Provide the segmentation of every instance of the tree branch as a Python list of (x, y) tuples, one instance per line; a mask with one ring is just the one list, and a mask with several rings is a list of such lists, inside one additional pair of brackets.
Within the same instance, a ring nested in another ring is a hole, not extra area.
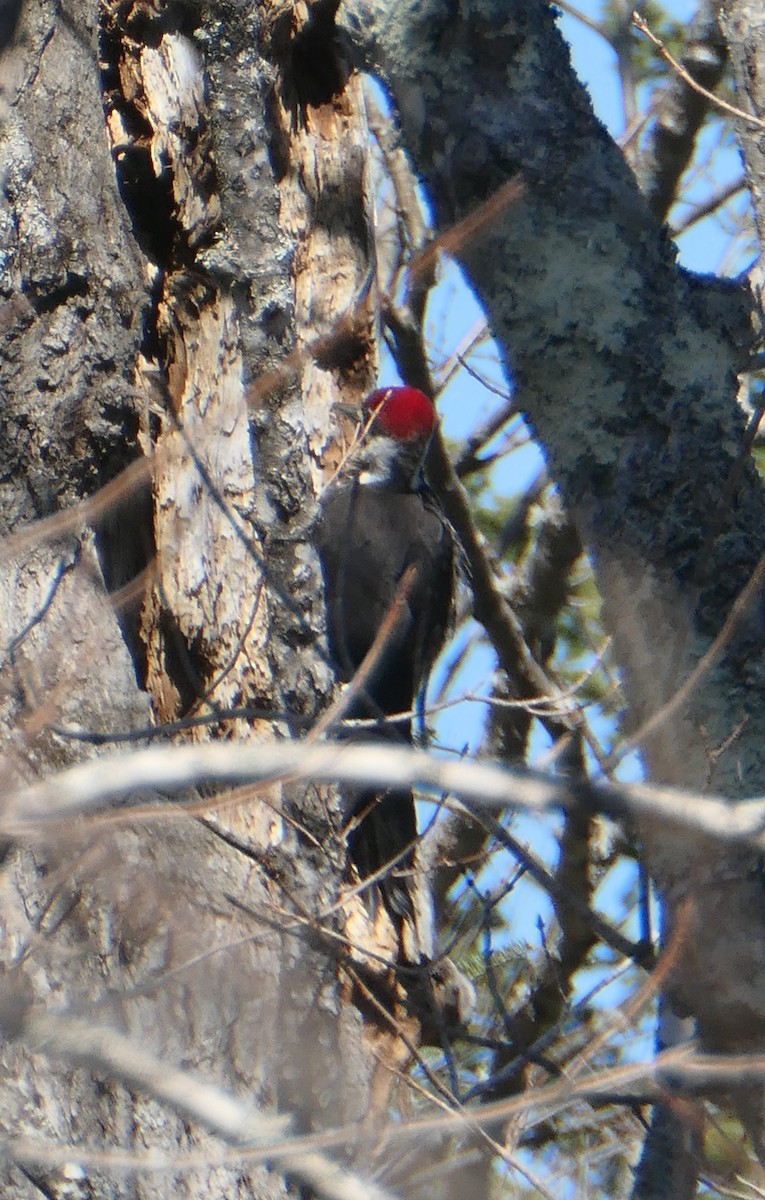
[[(58, 824), (120, 802), (120, 807), (110, 811), (110, 819), (134, 820), (143, 813), (157, 815), (159, 805), (146, 805), (146, 792), (174, 792), (207, 784), (228, 785), (259, 781), (271, 785), (277, 780), (336, 781), (352, 785), (422, 786), (437, 793), (452, 792), (489, 809), (522, 808), (534, 813), (556, 808), (575, 811), (602, 812), (614, 818), (638, 818), (730, 845), (745, 843), (765, 850), (765, 797), (735, 802), (722, 797), (647, 784), (619, 785), (553, 778), (532, 770), (512, 769), (471, 761), (446, 762), (421, 751), (370, 743), (310, 743), (294, 741), (158, 747), (98, 759), (69, 769), (6, 796), (0, 832), (13, 840), (43, 837)], [(185, 811), (210, 810), (210, 797), (182, 804)], [(226, 800), (216, 797), (216, 807)]]

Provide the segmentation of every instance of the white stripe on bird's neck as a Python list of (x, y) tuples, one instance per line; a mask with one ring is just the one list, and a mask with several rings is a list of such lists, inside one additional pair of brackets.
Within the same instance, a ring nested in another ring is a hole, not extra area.
[(369, 440), (362, 450), (359, 457), (358, 483), (363, 486), (380, 487), (386, 486), (409, 491), (417, 490), (421, 477), (422, 465), (426, 448), (420, 441), (403, 442), (392, 437), (378, 436)]

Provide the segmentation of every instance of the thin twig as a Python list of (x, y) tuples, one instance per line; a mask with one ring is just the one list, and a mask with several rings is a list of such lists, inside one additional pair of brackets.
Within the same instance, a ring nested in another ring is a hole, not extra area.
[(632, 750), (642, 745), (649, 736), (687, 701), (701, 680), (720, 658), (750, 606), (765, 582), (765, 554), (758, 563), (751, 577), (734, 602), (720, 631), (685, 681), (668, 701), (632, 735), (609, 757), (607, 765), (610, 771)]
[[(428, 1116), (405, 1122), (391, 1123), (380, 1130), (380, 1136), (398, 1145), (431, 1135), (439, 1136), (464, 1130), (467, 1123), (485, 1129), (521, 1115), (538, 1122), (583, 1099), (596, 1101), (607, 1096), (610, 1103), (633, 1095), (638, 1086), (648, 1101), (667, 1097), (662, 1078), (670, 1076), (673, 1082), (698, 1087), (761, 1083), (765, 1074), (765, 1055), (696, 1055), (691, 1046), (681, 1046), (641, 1063), (623, 1065), (574, 1082), (565, 1079), (532, 1089), (522, 1095), (481, 1106), (479, 1111), (461, 1109), (438, 1116)], [(12, 1160), (57, 1165), (68, 1160), (105, 1169), (163, 1171), (170, 1167), (176, 1174), (214, 1162), (228, 1165), (278, 1161), (286, 1167), (288, 1156), (294, 1155), (297, 1162), (294, 1173), (306, 1177), (299, 1165), (310, 1152), (351, 1145), (359, 1138), (357, 1122), (320, 1133), (297, 1136), (277, 1144), (233, 1148), (220, 1158), (207, 1146), (201, 1162), (199, 1154), (164, 1156), (156, 1151), (144, 1156), (119, 1148), (105, 1149), (17, 1138), (0, 1139), (0, 1150)], [(390, 1196), (365, 1181), (366, 1198)]]
[(720, 188), (703, 202), (695, 206), (681, 219), (670, 226), (669, 231), (671, 238), (676, 239), (700, 222), (713, 214), (746, 187), (746, 179), (741, 173), (734, 179)]
[(112, 480), (101, 488), (92, 496), (78, 502), (71, 507), (39, 519), (0, 539), (0, 561), (16, 556), (48, 539), (72, 532), (78, 532), (105, 512), (112, 506), (149, 482), (153, 472), (153, 459), (141, 458), (134, 461)]
[(354, 698), (360, 694), (364, 695), (365, 685), (385, 651), (404, 614), (404, 610), (417, 575), (417, 564), (410, 564), (399, 581), (394, 597), (375, 636), (373, 642), (347, 686), (324, 713), (307, 736), (307, 741), (312, 742), (317, 740), (334, 724), (341, 719)]
[(412, 258), (408, 269), (413, 274), (430, 271), (439, 252), (444, 252), (454, 256), (466, 245), (471, 243), (487, 228), (500, 218), (509, 206), (515, 203), (524, 195), (525, 185), (519, 177), (510, 180), (500, 187), (476, 209), (434, 239), (419, 253)]
[(645, 20), (638, 12), (634, 11), (632, 15), (632, 20), (637, 29), (649, 39), (661, 56), (687, 85), (718, 108), (759, 128), (765, 129), (765, 121), (756, 116), (730, 104), (701, 85), (693, 77), (671, 54), (661, 40), (653, 33)]

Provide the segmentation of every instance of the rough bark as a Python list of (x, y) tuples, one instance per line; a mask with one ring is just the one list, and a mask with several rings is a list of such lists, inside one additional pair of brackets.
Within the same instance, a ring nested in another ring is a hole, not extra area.
[[(143, 456), (155, 469), (94, 520), (92, 507), (2, 564), (3, 760), (9, 781), (30, 780), (99, 750), (70, 734), (125, 734), (164, 719), (248, 704), (290, 716), (301, 730), (328, 699), (333, 680), (323, 647), (320, 578), (303, 529), (333, 437), (330, 403), (365, 392), (376, 362), (367, 280), (371, 247), (365, 177), (365, 123), (359, 87), (326, 44), (330, 78), (312, 79), (296, 43), (307, 14), (220, 4), (198, 12), (184, 5), (76, 2), (65, 11), (45, 1), (24, 6), (16, 39), (3, 58), (4, 104), (0, 380), (3, 389), (0, 518), (6, 532), (74, 505)], [(345, 855), (331, 788), (264, 788), (199, 820), (164, 810), (128, 829), (83, 821), (55, 844), (9, 850), (2, 865), (2, 955), (22, 1006), (48, 1007), (133, 1035), (138, 1043), (265, 1108), (290, 1113), (298, 1130), (361, 1117), (370, 1104), (371, 1054), (330, 944), (295, 917), (336, 900)], [(57, 1061), (54, 1046), (30, 1048), (21, 1040), (2, 1049), (2, 1126), (24, 1136), (77, 1146), (177, 1153), (214, 1148), (216, 1140), (138, 1087)], [(48, 1166), (25, 1174), (6, 1159), (0, 1175), (4, 1195), (129, 1196), (282, 1196), (296, 1189), (283, 1169), (198, 1168), (172, 1177)], [(222, 733), (247, 737), (278, 727), (266, 718), (225, 722)], [(359, 316), (339, 339), (332, 325), (359, 292), (366, 297)], [(142, 586), (129, 585), (118, 613), (108, 596), (146, 568)], [(323, 337), (320, 364), (303, 351)]]
[[(736, 131), (744, 162), (747, 186), (749, 191), (760, 246), (765, 236), (765, 81), (765, 14), (756, 0), (726, 0), (720, 11), (720, 19), (728, 45), (736, 89), (737, 105), (746, 113), (751, 114), (752, 120), (736, 119)], [(752, 281), (760, 299), (758, 308), (760, 339), (765, 322), (762, 315), (763, 273), (762, 265), (758, 262), (753, 269)]]

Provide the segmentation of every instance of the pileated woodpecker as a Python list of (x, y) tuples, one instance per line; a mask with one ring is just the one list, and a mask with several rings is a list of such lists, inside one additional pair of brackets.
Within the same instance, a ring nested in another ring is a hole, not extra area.
[[(425, 393), (408, 386), (376, 389), (363, 403), (363, 416), (372, 425), (342, 474), (328, 486), (321, 503), (316, 536), (325, 582), (329, 644), (339, 678), (351, 681), (385, 622), (387, 628), (373, 667), (347, 709), (348, 717), (377, 719), (378, 728), (362, 730), (357, 736), (411, 744), (412, 723), (409, 715), (393, 721), (394, 714), (411, 713), (424, 679), (444, 644), (453, 605), (456, 554), (454, 533), (423, 478), (423, 462), (436, 425), (435, 407)], [(379, 884), (384, 903), (401, 928), (405, 958), (416, 962), (432, 953), (419, 929), (411, 876), (417, 829), (411, 789), (368, 789), (355, 798), (351, 810), (357, 824), (349, 839), (350, 854), (362, 879), (397, 860)]]

